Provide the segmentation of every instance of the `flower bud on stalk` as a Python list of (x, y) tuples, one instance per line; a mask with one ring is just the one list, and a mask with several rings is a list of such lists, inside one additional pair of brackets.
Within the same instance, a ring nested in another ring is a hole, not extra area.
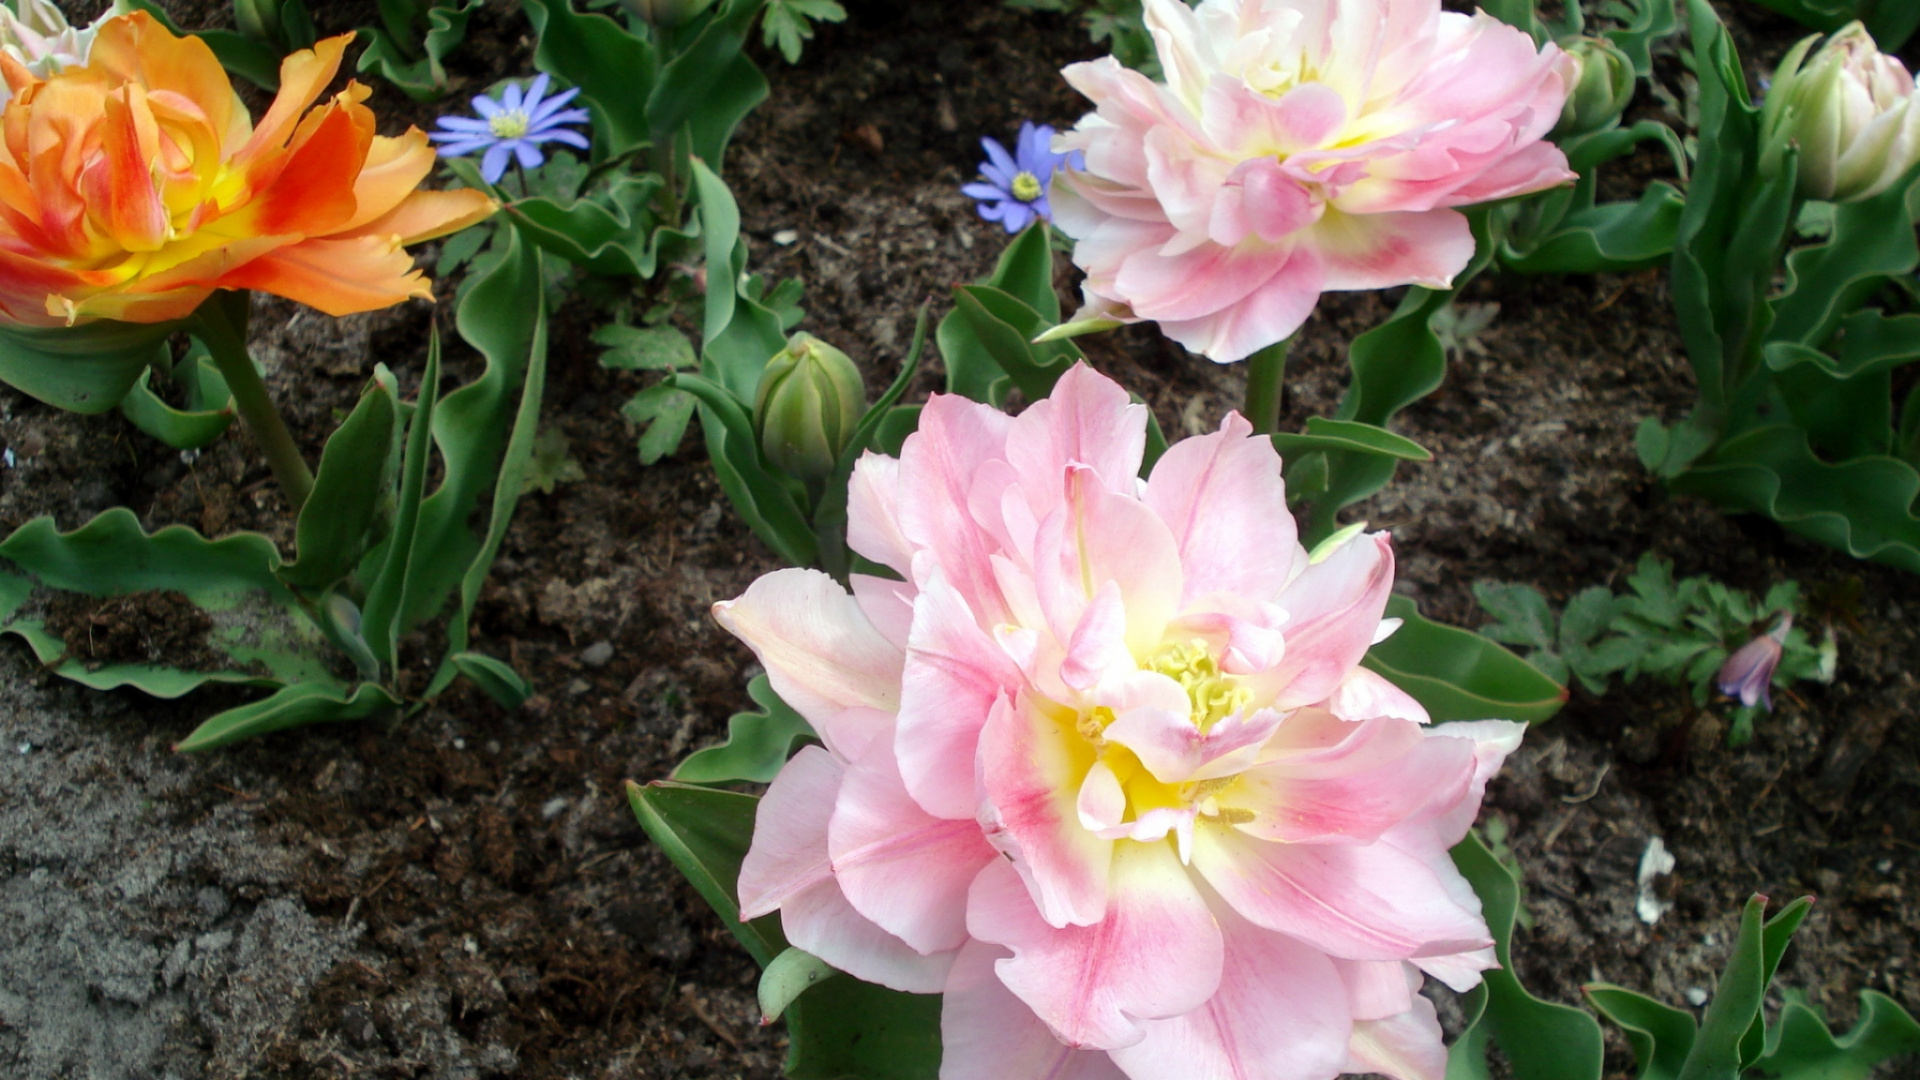
[(1770, 687), (1773, 674), (1783, 655), (1786, 638), (1793, 624), (1792, 614), (1784, 615), (1770, 632), (1753, 639), (1730, 656), (1720, 670), (1716, 681), (1722, 693), (1737, 699), (1747, 708), (1759, 704), (1771, 712)]
[(1803, 40), (1790, 51), (1776, 71), (1762, 113), (1762, 171), (1769, 176), (1777, 172), (1788, 143), (1799, 146), (1798, 182), (1802, 196), (1851, 203), (1883, 192), (1920, 161), (1920, 110), (1914, 106), (1914, 79), (1899, 60), (1882, 54), (1860, 22), (1853, 22), (1833, 35), (1808, 59), (1818, 35)]
[(1566, 44), (1565, 50), (1577, 63), (1578, 75), (1573, 81), (1555, 133), (1562, 136), (1588, 134), (1605, 128), (1617, 121), (1632, 99), (1635, 89), (1636, 75), (1631, 61), (1618, 47), (1603, 39), (1581, 37)]
[(844, 447), (867, 407), (864, 386), (858, 369), (845, 353), (803, 332), (793, 335), (786, 349), (774, 357), (763, 374), (756, 395), (754, 414), (763, 453), (769, 463), (784, 472), (803, 479), (820, 479), (831, 474)]

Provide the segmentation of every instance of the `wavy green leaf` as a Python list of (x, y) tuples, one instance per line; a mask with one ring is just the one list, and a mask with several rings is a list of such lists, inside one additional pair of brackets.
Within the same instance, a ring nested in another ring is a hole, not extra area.
[(1306, 432), (1297, 434), (1277, 433), (1271, 439), (1284, 460), (1316, 451), (1347, 451), (1391, 459), (1423, 462), (1432, 460), (1431, 453), (1414, 441), (1371, 424), (1309, 416), (1306, 422)]
[[(443, 61), (464, 39), (468, 22), (483, 0), (454, 0), (428, 3), (425, 12), (426, 28), (415, 48), (405, 19), (386, 18), (386, 27), (362, 27), (358, 33), (369, 43), (357, 62), (357, 70), (362, 73), (373, 72), (398, 87), (416, 101), (433, 101), (445, 96), (450, 88)], [(386, 4), (382, 4), (383, 18), (388, 15)]]
[(994, 363), (1030, 402), (1048, 397), (1055, 383), (1084, 354), (1068, 340), (1033, 344), (1033, 338), (1052, 324), (1044, 315), (1013, 294), (988, 285), (967, 285), (954, 289), (955, 311), (966, 319), (975, 339)]
[(1567, 699), (1567, 690), (1513, 653), (1477, 634), (1424, 619), (1413, 600), (1396, 595), (1388, 601), (1386, 616), (1405, 620), (1391, 637), (1371, 647), (1362, 663), (1416, 698), (1436, 722), (1455, 720), (1506, 719), (1534, 724), (1558, 712)]
[(533, 25), (536, 41), (535, 66), (580, 89), (593, 110), (593, 159), (597, 162), (621, 155), (648, 144), (653, 135), (647, 107), (658, 76), (660, 61), (654, 44), (627, 32), (620, 24), (604, 15), (575, 13), (569, 0), (522, 0), (522, 7)]
[(427, 359), (421, 378), (419, 396), (409, 418), (399, 468), (399, 484), (394, 525), (385, 543), (370, 554), (363, 570), (369, 581), (362, 613), (362, 635), (372, 653), (391, 670), (398, 669), (398, 641), (406, 631), (400, 621), (418, 528), (428, 467), (432, 454), (433, 421), (439, 397), (441, 348), (438, 327), (430, 329)]
[(753, 19), (759, 15), (764, 0), (723, 0), (700, 27), (691, 41), (678, 45), (676, 56), (664, 64), (648, 96), (645, 106), (654, 144), (669, 144), (683, 125), (712, 109), (717, 100), (724, 103), (733, 123), (714, 124), (703, 135), (708, 145), (693, 147), (693, 153), (717, 168), (733, 125), (766, 95), (766, 82), (748, 60), (745, 64), (752, 74), (743, 73), (741, 49)]
[(184, 325), (179, 322), (154, 324), (121, 323), (102, 320), (77, 326), (41, 329), (21, 326), (0, 327), (0, 381), (44, 402), (69, 411), (88, 415), (106, 412), (118, 405), (152, 362), (167, 337)]
[(152, 368), (143, 370), (134, 385), (118, 405), (122, 414), (141, 431), (176, 449), (189, 450), (205, 446), (221, 436), (232, 424), (235, 414), (227, 387), (209, 358), (191, 356), (175, 368), (188, 386), (189, 408), (177, 409), (159, 398), (151, 389)]
[(779, 697), (764, 674), (751, 679), (747, 691), (760, 710), (735, 713), (728, 721), (728, 738), (723, 743), (693, 752), (673, 770), (672, 779), (686, 783), (713, 784), (740, 781), (770, 783), (791, 756), (797, 743), (815, 736), (810, 724)]
[(1590, 984), (1583, 989), (1589, 1000), (1602, 1015), (1624, 1030), (1639, 1065), (1637, 1080), (1677, 1080), (1694, 1043), (1698, 1025), (1691, 1014), (1625, 988), (1606, 984)]
[(360, 720), (396, 710), (401, 701), (378, 684), (362, 683), (346, 693), (329, 683), (305, 682), (283, 687), (270, 697), (222, 712), (202, 723), (174, 748), (183, 753), (217, 748), (245, 738), (314, 723)]
[(587, 197), (569, 201), (536, 196), (508, 203), (506, 211), (525, 236), (549, 252), (596, 274), (651, 279), (657, 270), (663, 248), (674, 249), (690, 244), (699, 234), (694, 221), (682, 226), (656, 219), (653, 206), (664, 185), (658, 175), (624, 173)]
[(1861, 992), (1859, 1021), (1846, 1035), (1835, 1038), (1821, 1015), (1804, 1000), (1804, 996), (1790, 994), (1775, 1026), (1768, 1032), (1766, 1053), (1752, 1064), (1755, 1075), (1773, 1080), (1867, 1080), (1880, 1062), (1905, 1054), (1920, 1054), (1920, 1024), (1894, 1000), (1871, 989)]
[(372, 535), (383, 502), (391, 496), (392, 464), (400, 429), (400, 405), (393, 387), (377, 379), (369, 382), (358, 404), (325, 444), (312, 492), (301, 508), (296, 527), (298, 557), (278, 570), (280, 578), (295, 589), (322, 590), (349, 574), (377, 537)]
[[(1053, 255), (1047, 225), (1042, 221), (1019, 233), (1002, 252), (991, 275), (976, 284), (997, 289), (1025, 304), (1049, 324), (1059, 322), (1058, 300), (1052, 290)], [(947, 391), (999, 407), (1011, 382), (975, 329), (973, 321), (956, 309), (941, 320), (935, 338), (945, 366)]]

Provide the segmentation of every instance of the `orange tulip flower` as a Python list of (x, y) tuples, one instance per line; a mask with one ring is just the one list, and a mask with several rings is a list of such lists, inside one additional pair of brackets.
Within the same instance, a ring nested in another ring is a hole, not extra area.
[(13, 93), (0, 120), (0, 321), (35, 327), (69, 326), (99, 318), (151, 324), (189, 316), (215, 289), (253, 289), (284, 296), (336, 316), (372, 310), (431, 293), (403, 246), (445, 235), (489, 216), (497, 206), (479, 191), (417, 191), (436, 155), (418, 128), (396, 137), (376, 136), (366, 88), (355, 81), (319, 107), (308, 108), (336, 74), (351, 34), (331, 38), (283, 60), (279, 95), (255, 126), (211, 50), (196, 37), (177, 38), (144, 12), (101, 23), (86, 64), (42, 79), (1, 53), (0, 73)]

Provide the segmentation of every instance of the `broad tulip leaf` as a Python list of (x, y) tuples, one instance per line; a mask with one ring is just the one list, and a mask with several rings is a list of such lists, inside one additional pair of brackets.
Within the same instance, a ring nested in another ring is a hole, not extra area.
[(1334, 420), (1322, 417), (1309, 417), (1306, 422), (1306, 432), (1298, 434), (1279, 433), (1271, 436), (1275, 447), (1285, 461), (1315, 451), (1347, 451), (1392, 459), (1424, 462), (1432, 460), (1431, 453), (1414, 441), (1376, 426), (1356, 421)]
[(510, 711), (517, 709), (532, 695), (532, 686), (509, 665), (497, 659), (480, 653), (468, 651), (451, 654), (449, 659), (458, 672), (471, 680), (503, 709)]
[(277, 571), (282, 580), (296, 589), (321, 590), (346, 577), (377, 538), (372, 535), (383, 501), (390, 495), (392, 461), (400, 428), (400, 405), (393, 387), (377, 379), (370, 381), (357, 406), (325, 444), (312, 492), (301, 508), (296, 529), (298, 558)]
[(1524, 273), (1587, 273), (1628, 270), (1651, 265), (1668, 256), (1673, 249), (1684, 198), (1668, 183), (1654, 182), (1636, 202), (1607, 203), (1568, 214), (1539, 244), (1525, 254), (1509, 253), (1503, 256), (1503, 266)]
[(655, 145), (671, 145), (683, 125), (720, 102), (733, 123), (710, 125), (702, 134), (707, 145), (693, 147), (693, 153), (717, 168), (733, 125), (767, 94), (766, 80), (743, 75), (741, 49), (751, 24), (763, 7), (763, 0), (723, 0), (700, 26), (692, 41), (677, 45), (677, 54), (663, 65), (644, 106)]
[(1678, 1080), (1715, 1080), (1736, 1075), (1760, 1056), (1765, 1022), (1760, 1010), (1768, 984), (1789, 937), (1810, 906), (1811, 898), (1802, 898), (1786, 908), (1772, 920), (1764, 920), (1765, 897), (1755, 895), (1745, 906), (1735, 947), (1701, 1023), (1696, 1040), (1680, 1072)]
[(159, 347), (182, 323), (138, 324), (102, 320), (77, 326), (46, 329), (12, 326), (0, 330), (0, 381), (53, 406), (82, 414), (100, 414), (116, 407), (154, 360)]
[(758, 797), (670, 781), (657, 781), (646, 785), (626, 784), (630, 805), (643, 828), (713, 909), (724, 924), (763, 968), (788, 947), (776, 914), (742, 922), (735, 893), (740, 867), (751, 841)]
[(755, 63), (745, 55), (737, 55), (729, 62), (706, 94), (701, 106), (687, 120), (688, 144), (693, 155), (721, 168), (733, 133), (749, 112), (767, 98), (769, 91), (767, 80)]
[(1753, 1064), (1754, 1075), (1777, 1080), (1868, 1080), (1879, 1062), (1904, 1054), (1920, 1054), (1920, 1024), (1894, 1000), (1874, 990), (1861, 992), (1859, 1021), (1846, 1035), (1835, 1038), (1822, 1016), (1799, 995), (1791, 993), (1774, 1027), (1768, 1031), (1766, 1053)]
[(696, 374), (678, 373), (667, 384), (696, 398), (713, 466), (731, 504), (759, 537), (793, 565), (812, 565), (818, 552), (813, 528), (787, 478), (768, 470), (761, 460), (751, 418), (742, 405), (719, 385)]
[(327, 682), (306, 682), (286, 686), (267, 698), (231, 709), (206, 720), (174, 748), (182, 753), (216, 748), (242, 739), (312, 723), (360, 720), (395, 710), (401, 702), (385, 688), (373, 683), (362, 683), (347, 692)]
[(693, 240), (698, 228), (691, 224), (680, 230), (656, 219), (652, 204), (664, 185), (654, 174), (621, 174), (587, 197), (564, 201), (540, 196), (512, 202), (505, 208), (526, 237), (554, 255), (599, 275), (650, 278), (655, 274), (662, 246)]
[(1637, 1080), (1677, 1080), (1696, 1039), (1698, 1025), (1691, 1014), (1625, 988), (1606, 984), (1592, 984), (1584, 988), (1587, 998), (1603, 1016), (1624, 1030), (1639, 1066)]
[[(972, 320), (957, 308), (942, 319), (936, 331), (936, 340), (947, 372), (947, 391), (998, 407), (1011, 381), (976, 330)], [(1052, 290), (1053, 258), (1047, 224), (1038, 221), (1017, 235), (999, 257), (994, 272), (977, 284), (992, 287), (1021, 301), (1050, 324), (1059, 322), (1059, 304)]]
[[(143, 370), (137, 381), (120, 403), (119, 409), (138, 429), (175, 449), (190, 450), (205, 446), (221, 436), (232, 424), (235, 414), (225, 383), (209, 359), (191, 357), (180, 365), (189, 387), (190, 408), (177, 409), (159, 398), (150, 387), (151, 369)], [(210, 398), (218, 401), (210, 408), (204, 406)]]
[[(0, 542), (0, 557), (8, 562), (0, 577), (0, 632), (19, 633), (54, 672), (97, 690), (129, 685), (157, 697), (176, 698), (208, 682), (269, 686), (300, 681), (334, 682), (326, 660), (332, 649), (293, 596), (273, 575), (279, 559), (270, 541), (255, 533), (239, 533), (213, 542), (182, 526), (171, 526), (147, 535), (130, 509), (114, 507), (72, 532), (60, 533), (51, 517), (34, 518)], [(200, 641), (205, 659), (191, 668), (154, 662), (113, 662), (91, 667), (76, 652), (81, 643), (64, 641), (47, 630), (39, 610), (27, 604), (37, 589), (106, 599), (155, 592), (178, 592), (203, 613), (209, 624)]]
[(533, 26), (536, 40), (535, 65), (580, 90), (592, 109), (594, 131), (593, 156), (596, 162), (627, 153), (648, 144), (652, 134), (647, 105), (657, 78), (660, 61), (654, 44), (626, 31), (618, 22), (602, 14), (577, 14), (569, 0), (522, 0), (522, 6)]
[(388, 9), (397, 5), (381, 4), (385, 28), (365, 27), (358, 32), (369, 42), (357, 63), (357, 71), (377, 73), (417, 101), (433, 101), (445, 96), (450, 87), (442, 61), (464, 40), (467, 24), (482, 0), (457, 0), (451, 3), (434, 0), (425, 9), (427, 28), (416, 45), (411, 39), (405, 15), (398, 18)]
[(1891, 221), (1912, 222), (1920, 205), (1920, 167), (1885, 191), (1869, 199), (1835, 206), (1833, 229), (1827, 241), (1798, 249), (1786, 258), (1787, 284), (1774, 302), (1775, 320), (1769, 337), (1817, 347), (1825, 342), (1845, 316), (1883, 287), (1891, 276), (1911, 273), (1920, 256), (1913, 229), (1889, 228)]
[(430, 330), (427, 361), (421, 378), (419, 396), (408, 423), (399, 469), (399, 486), (393, 529), (384, 544), (369, 555), (363, 571), (370, 581), (362, 611), (362, 636), (377, 659), (393, 671), (398, 669), (398, 641), (405, 631), (399, 623), (418, 529), (428, 466), (432, 455), (433, 420), (439, 397), (441, 346), (437, 327)]
[(1567, 700), (1567, 689), (1501, 646), (1477, 634), (1424, 619), (1412, 599), (1394, 595), (1388, 602), (1386, 616), (1405, 620), (1393, 635), (1372, 647), (1362, 661), (1368, 668), (1389, 679), (1420, 702), (1436, 722), (1455, 720), (1506, 719), (1534, 724), (1557, 713)]
[(713, 784), (741, 781), (770, 783), (792, 754), (796, 743), (815, 735), (809, 723), (779, 697), (764, 674), (750, 681), (747, 691), (760, 710), (735, 713), (729, 720), (727, 741), (690, 754), (672, 773), (672, 779), (686, 783)]
[(1052, 323), (1014, 294), (988, 285), (969, 285), (954, 289), (955, 310), (966, 319), (976, 340), (996, 365), (1031, 402), (1047, 397), (1060, 377), (1084, 354), (1068, 340), (1034, 344), (1032, 339)]
[(1476, 833), (1471, 833), (1451, 850), (1454, 863), (1479, 895), (1500, 967), (1483, 973), (1483, 982), (1461, 1000), (1469, 1025), (1449, 1051), (1446, 1080), (1487, 1080), (1486, 1045), (1490, 1037), (1508, 1059), (1515, 1080), (1599, 1080), (1603, 1063), (1603, 1035), (1592, 1016), (1575, 1007), (1543, 1001), (1527, 992), (1514, 974), (1508, 947), (1520, 902), (1518, 877), (1491, 853)]

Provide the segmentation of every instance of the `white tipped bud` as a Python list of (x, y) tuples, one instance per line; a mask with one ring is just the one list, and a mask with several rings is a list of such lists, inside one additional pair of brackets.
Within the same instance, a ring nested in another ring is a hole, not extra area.
[(1920, 109), (1914, 106), (1914, 79), (1898, 59), (1882, 54), (1863, 26), (1857, 20), (1830, 37), (1814, 52), (1818, 36), (1806, 38), (1792, 49), (1778, 68), (1764, 104), (1762, 119), (1762, 170), (1776, 172), (1789, 142), (1799, 148), (1798, 185), (1805, 197), (1843, 202), (1859, 201), (1885, 191), (1920, 160)]

